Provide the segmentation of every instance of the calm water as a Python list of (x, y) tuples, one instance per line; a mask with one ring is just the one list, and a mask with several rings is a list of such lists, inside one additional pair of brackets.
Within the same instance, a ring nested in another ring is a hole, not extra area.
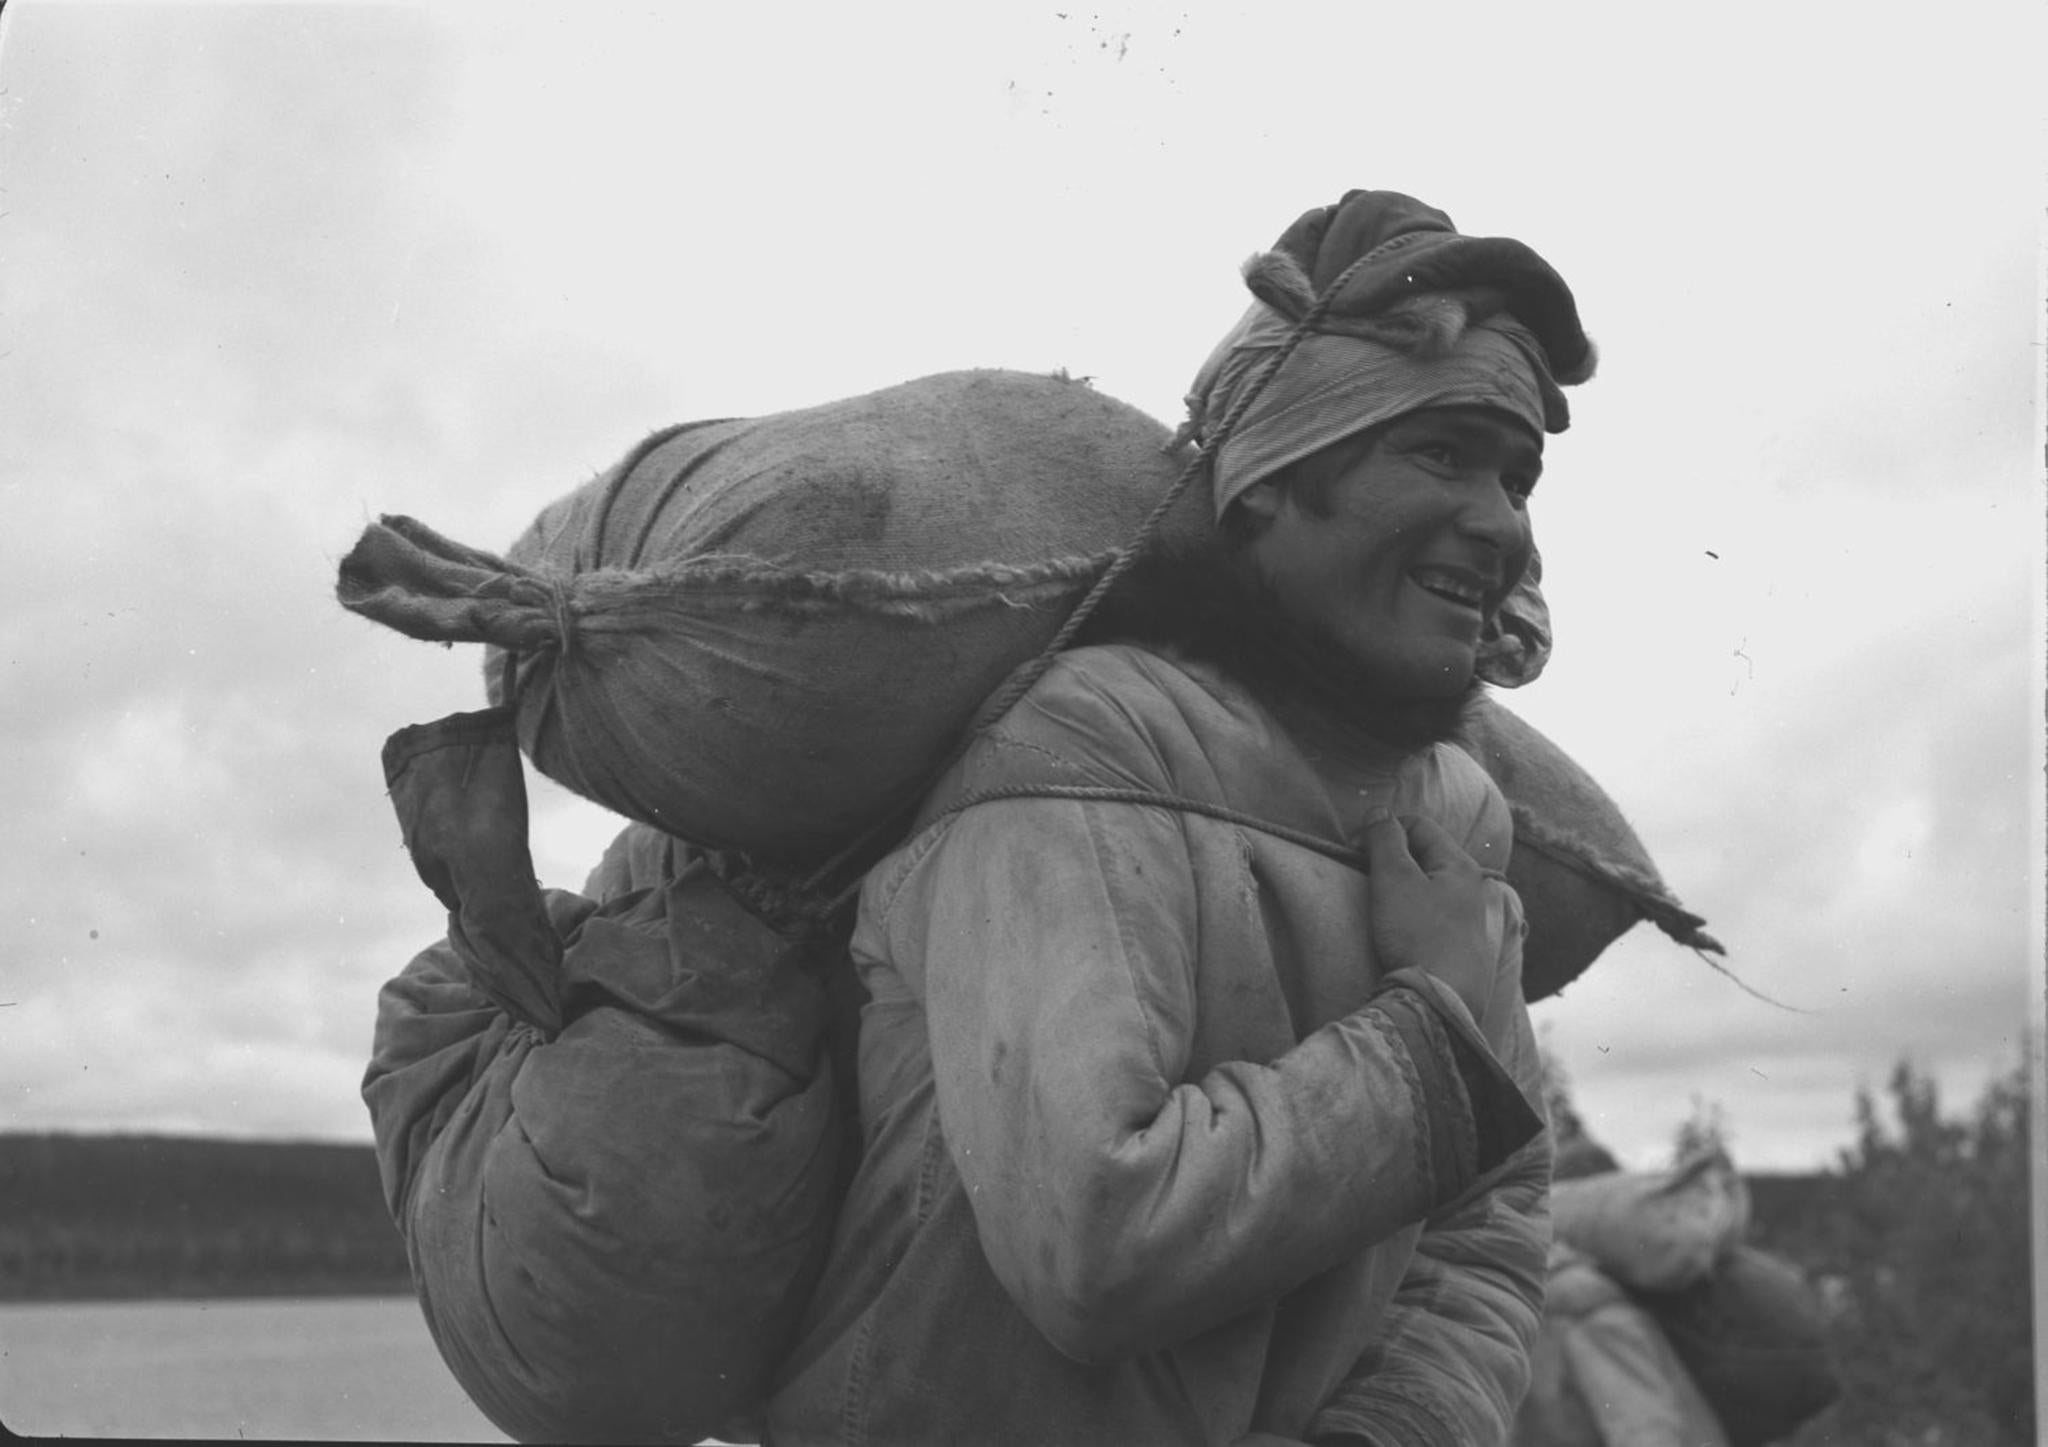
[(335, 1299), (0, 1305), (0, 1420), (16, 1434), (41, 1435), (506, 1442), (443, 1368), (415, 1303), (402, 1297)]

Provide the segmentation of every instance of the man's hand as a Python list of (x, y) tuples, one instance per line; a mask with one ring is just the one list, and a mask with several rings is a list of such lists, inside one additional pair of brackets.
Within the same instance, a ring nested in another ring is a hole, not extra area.
[(1372, 945), (1385, 970), (1415, 968), (1435, 976), (1463, 1000), (1475, 1024), (1483, 1027), (1495, 983), (1496, 957), (1487, 926), (1489, 912), (1488, 881), (1480, 867), (1443, 828), (1430, 819), (1382, 817), (1365, 826), (1363, 844), (1368, 857)]

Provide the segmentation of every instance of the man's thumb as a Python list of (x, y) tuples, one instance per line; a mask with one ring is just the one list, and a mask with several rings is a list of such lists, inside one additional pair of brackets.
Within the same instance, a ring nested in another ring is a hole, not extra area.
[(1408, 835), (1402, 822), (1390, 814), (1382, 814), (1366, 822), (1361, 837), (1361, 844), (1372, 873), (1382, 878), (1391, 877), (1391, 872), (1399, 870), (1414, 871), (1416, 861), (1411, 857)]

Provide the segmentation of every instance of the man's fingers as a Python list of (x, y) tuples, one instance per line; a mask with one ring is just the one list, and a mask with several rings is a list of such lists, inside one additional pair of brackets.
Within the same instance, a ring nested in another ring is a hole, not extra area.
[(1477, 863), (1448, 831), (1429, 817), (1383, 815), (1366, 823), (1360, 840), (1371, 871), (1383, 878), (1432, 878), (1448, 873), (1481, 872)]
[(1410, 854), (1408, 836), (1402, 822), (1390, 814), (1383, 814), (1366, 822), (1361, 837), (1361, 843), (1371, 870), (1378, 878), (1389, 878), (1398, 872), (1414, 872), (1416, 865)]
[(1423, 873), (1432, 876), (1461, 866), (1476, 869), (1477, 864), (1452, 836), (1435, 821), (1426, 817), (1406, 816), (1399, 821), (1404, 830), (1407, 848)]

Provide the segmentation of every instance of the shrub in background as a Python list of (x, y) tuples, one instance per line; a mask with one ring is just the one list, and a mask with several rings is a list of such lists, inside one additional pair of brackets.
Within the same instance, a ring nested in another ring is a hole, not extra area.
[(1791, 1440), (1799, 1447), (1838, 1443), (1941, 1447), (2031, 1447), (2035, 1443), (2029, 1185), (2029, 1095), (2023, 1066), (1992, 1081), (1968, 1117), (1944, 1117), (1935, 1081), (1903, 1061), (1892, 1071), (1883, 1107), (1867, 1088), (1858, 1092), (1858, 1140), (1819, 1184), (1809, 1210), (1767, 1226), (1766, 1245), (1801, 1263), (1825, 1292), (1833, 1308), (1835, 1353), (1845, 1383), (1841, 1401)]

